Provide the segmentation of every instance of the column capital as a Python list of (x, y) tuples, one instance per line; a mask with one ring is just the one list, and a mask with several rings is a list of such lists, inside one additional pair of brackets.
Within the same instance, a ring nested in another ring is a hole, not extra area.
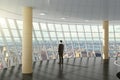
[(32, 7), (28, 6), (23, 6), (23, 8), (32, 9)]

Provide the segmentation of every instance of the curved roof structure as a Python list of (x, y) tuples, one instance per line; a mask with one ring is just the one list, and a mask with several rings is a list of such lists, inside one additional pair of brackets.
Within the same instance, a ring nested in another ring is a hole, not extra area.
[(14, 18), (21, 18), (22, 14), (22, 7), (27, 6), (29, 6), (33, 8), (33, 17), (39, 19), (51, 20), (60, 21), (66, 20), (69, 21), (85, 21), (89, 20), (96, 21), (106, 20), (113, 21), (119, 21), (120, 19), (120, 0), (0, 0), (0, 15), (7, 17)]

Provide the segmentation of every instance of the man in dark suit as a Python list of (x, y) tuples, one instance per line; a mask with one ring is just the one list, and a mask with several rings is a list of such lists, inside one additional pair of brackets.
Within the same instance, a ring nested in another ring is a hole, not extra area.
[(62, 42), (62, 40), (60, 40), (60, 43), (58, 47), (59, 59), (59, 64), (63, 64), (63, 56), (64, 46)]

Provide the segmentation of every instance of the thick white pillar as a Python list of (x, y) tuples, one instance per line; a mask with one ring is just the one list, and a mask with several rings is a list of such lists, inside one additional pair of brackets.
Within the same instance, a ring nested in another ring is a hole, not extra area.
[(25, 74), (31, 74), (32, 72), (32, 8), (30, 7), (24, 7), (23, 10), (23, 31), (22, 46), (22, 73)]
[(104, 21), (103, 24), (103, 58), (104, 60), (108, 60), (109, 58), (109, 54), (108, 56), (109, 52), (109, 21)]

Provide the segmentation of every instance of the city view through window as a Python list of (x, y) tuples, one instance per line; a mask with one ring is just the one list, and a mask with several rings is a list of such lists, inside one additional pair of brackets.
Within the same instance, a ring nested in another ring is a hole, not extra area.
[[(32, 35), (33, 45), (33, 61), (47, 60), (52, 59), (57, 59), (58, 57), (58, 48), (59, 40), (63, 40), (63, 42), (65, 46), (64, 54), (64, 58), (86, 57), (100, 57), (102, 56), (103, 32), (102, 24), (92, 24), (94, 23), (88, 24), (73, 24), (69, 23), (63, 24), (43, 22), (33, 22), (33, 31)], [(0, 18), (0, 69), (7, 67), (9, 67), (17, 64), (21, 64), (22, 46), (22, 40), (23, 22), (19, 20), (9, 19), (4, 18)], [(116, 57), (120, 52), (120, 24), (110, 24), (109, 27), (109, 57)]]

